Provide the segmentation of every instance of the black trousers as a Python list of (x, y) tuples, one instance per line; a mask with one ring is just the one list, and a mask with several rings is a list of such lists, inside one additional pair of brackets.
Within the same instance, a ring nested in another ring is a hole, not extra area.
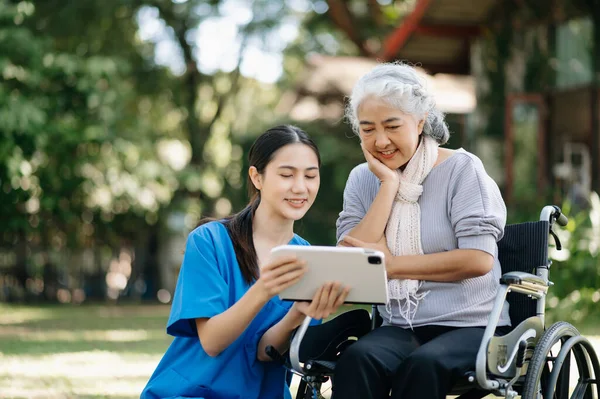
[[(462, 328), (439, 326), (430, 326), (420, 327), (413, 330), (390, 326), (386, 326), (375, 329), (346, 349), (337, 363), (333, 380), (333, 399), (417, 399), (444, 399), (455, 383), (462, 378), (467, 371), (474, 369), (478, 350), (483, 337), (485, 327)], [(502, 335), (509, 331), (509, 327), (499, 327), (496, 335)]]

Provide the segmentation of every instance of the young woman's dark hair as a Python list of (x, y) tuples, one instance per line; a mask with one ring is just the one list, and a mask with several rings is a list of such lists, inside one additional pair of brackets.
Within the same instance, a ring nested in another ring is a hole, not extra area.
[[(249, 204), (240, 212), (225, 219), (224, 223), (231, 238), (243, 278), (249, 284), (256, 280), (259, 276), (258, 260), (253, 241), (253, 218), (261, 200), (260, 192), (256, 189), (248, 176), (247, 183), (250, 200)], [(302, 129), (289, 125), (281, 125), (269, 129), (256, 139), (249, 151), (249, 166), (254, 166), (261, 175), (278, 150), (287, 145), (299, 143), (309, 146), (315, 152), (320, 168), (321, 164), (320, 154), (316, 145)]]

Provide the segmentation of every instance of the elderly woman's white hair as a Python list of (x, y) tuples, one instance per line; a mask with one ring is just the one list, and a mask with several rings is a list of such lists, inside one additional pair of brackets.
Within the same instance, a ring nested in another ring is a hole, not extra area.
[(421, 120), (427, 115), (423, 129), (423, 133), (435, 139), (440, 145), (447, 142), (450, 134), (443, 113), (437, 109), (433, 95), (427, 91), (426, 82), (417, 73), (416, 69), (404, 63), (384, 63), (375, 67), (369, 72), (361, 77), (354, 87), (346, 111), (346, 115), (350, 121), (355, 132), (359, 134), (358, 108), (367, 97), (373, 97), (378, 98), (386, 102), (391, 106), (414, 116), (417, 120)]

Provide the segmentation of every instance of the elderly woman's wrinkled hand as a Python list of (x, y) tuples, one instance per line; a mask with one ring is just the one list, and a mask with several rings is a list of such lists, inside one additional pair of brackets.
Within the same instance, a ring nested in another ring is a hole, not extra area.
[(387, 244), (385, 236), (376, 243), (368, 243), (347, 235), (342, 240), (340, 243), (340, 246), (353, 247), (365, 248), (374, 250), (382, 252), (385, 256), (386, 262), (390, 260), (392, 256)]
[(369, 169), (382, 183), (390, 184), (399, 185), (399, 175), (393, 170), (388, 167), (379, 160), (372, 155), (365, 147), (361, 142), (361, 148), (368, 164)]

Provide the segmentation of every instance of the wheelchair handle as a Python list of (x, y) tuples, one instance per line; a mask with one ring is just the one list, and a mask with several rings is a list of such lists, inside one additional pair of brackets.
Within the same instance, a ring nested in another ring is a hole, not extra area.
[(559, 216), (557, 219), (557, 223), (561, 226), (563, 227), (567, 225), (568, 223), (568, 218), (562, 213), (561, 212)]
[(560, 207), (553, 205), (548, 205), (543, 208), (540, 214), (540, 220), (549, 222), (551, 226), (555, 221), (559, 225), (563, 227), (567, 225), (568, 219), (561, 211)]

